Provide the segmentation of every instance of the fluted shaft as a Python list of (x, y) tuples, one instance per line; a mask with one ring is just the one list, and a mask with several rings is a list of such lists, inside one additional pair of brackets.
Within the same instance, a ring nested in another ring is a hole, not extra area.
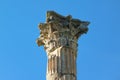
[[(72, 49), (68, 47), (64, 46), (62, 47), (60, 47), (56, 49), (56, 50), (51, 53), (53, 55), (49, 55), (48, 58), (47, 74), (47, 80), (76, 80), (76, 57)], [(55, 53), (57, 54), (54, 54)]]

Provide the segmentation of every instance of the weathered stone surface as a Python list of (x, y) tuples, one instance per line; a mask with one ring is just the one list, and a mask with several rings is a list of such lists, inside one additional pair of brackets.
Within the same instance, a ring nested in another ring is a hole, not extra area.
[(82, 34), (87, 33), (88, 29), (89, 22), (85, 21), (83, 21), (76, 19), (72, 19), (72, 17), (73, 16), (69, 15), (65, 17), (53, 11), (49, 11), (48, 10), (47, 15), (46, 23), (40, 23), (39, 26), (40, 32), (40, 36), (37, 40), (37, 42), (38, 46), (39, 46), (43, 45), (47, 53), (48, 58), (47, 73), (47, 80), (76, 80), (76, 65), (77, 47), (78, 46), (77, 41), (78, 39)]

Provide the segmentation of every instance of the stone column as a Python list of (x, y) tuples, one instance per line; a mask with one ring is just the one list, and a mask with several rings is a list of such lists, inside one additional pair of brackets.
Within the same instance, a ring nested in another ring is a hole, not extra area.
[(40, 32), (40, 36), (37, 40), (37, 42), (38, 46), (39, 46), (43, 45), (47, 53), (48, 59), (47, 68), (47, 72), (46, 76), (47, 80), (77, 80), (76, 73), (76, 66), (77, 48), (78, 44), (77, 41), (80, 36), (84, 33), (87, 33), (88, 29), (87, 27), (89, 23), (90, 22), (82, 21), (81, 21), (77, 19), (72, 19), (72, 17), (73, 16), (69, 15), (65, 17), (60, 15), (53, 11), (48, 11), (47, 14), (47, 18), (45, 23), (40, 23), (39, 26)]

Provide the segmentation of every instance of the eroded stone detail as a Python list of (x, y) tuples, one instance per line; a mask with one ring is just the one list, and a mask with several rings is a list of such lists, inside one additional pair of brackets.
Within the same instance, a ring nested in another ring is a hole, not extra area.
[(81, 21), (77, 19), (72, 19), (72, 17), (73, 16), (69, 15), (66, 17), (60, 15), (53, 11), (49, 11), (48, 10), (47, 15), (46, 23), (40, 23), (39, 26), (40, 32), (40, 36), (37, 40), (37, 42), (38, 46), (39, 46), (43, 45), (47, 53), (48, 58), (47, 75), (47, 80), (76, 80), (76, 64), (77, 48), (78, 44), (77, 43), (78, 38), (84, 33), (87, 33), (88, 29), (87, 27), (89, 23), (90, 22), (82, 21)]

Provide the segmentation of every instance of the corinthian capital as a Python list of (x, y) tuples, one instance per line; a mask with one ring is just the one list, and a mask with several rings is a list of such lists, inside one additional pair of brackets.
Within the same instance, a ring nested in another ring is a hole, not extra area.
[(66, 16), (66, 17), (59, 14), (53, 11), (48, 11), (47, 14), (46, 23), (41, 23), (39, 24), (40, 34), (39, 39), (38, 37), (37, 42), (38, 46), (44, 45), (45, 50), (46, 48), (47, 53), (49, 53), (53, 51), (57, 48), (64, 46), (70, 47), (71, 48), (75, 50), (76, 52), (77, 46), (77, 41), (80, 36), (85, 33), (87, 33), (88, 29), (89, 22), (85, 21), (82, 21), (77, 19), (73, 19), (71, 15)]

